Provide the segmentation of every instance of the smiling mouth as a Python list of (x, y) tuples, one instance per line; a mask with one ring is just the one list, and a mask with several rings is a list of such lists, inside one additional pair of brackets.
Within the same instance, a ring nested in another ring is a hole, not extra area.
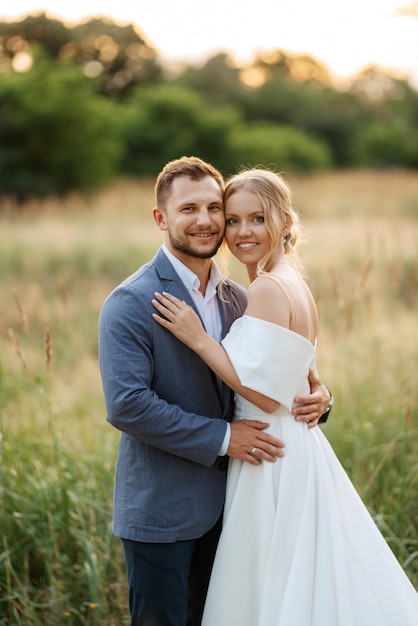
[(246, 250), (251, 249), (257, 246), (259, 244), (255, 243), (240, 243), (236, 245), (238, 248)]
[(203, 239), (212, 237), (216, 235), (216, 233), (191, 233), (190, 232), (191, 236)]

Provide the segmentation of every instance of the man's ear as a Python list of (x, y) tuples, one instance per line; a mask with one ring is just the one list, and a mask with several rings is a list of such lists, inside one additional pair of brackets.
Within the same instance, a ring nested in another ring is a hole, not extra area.
[(153, 217), (156, 224), (158, 228), (164, 231), (167, 230), (167, 226), (165, 217), (165, 213), (160, 209), (158, 207), (154, 207), (152, 211)]

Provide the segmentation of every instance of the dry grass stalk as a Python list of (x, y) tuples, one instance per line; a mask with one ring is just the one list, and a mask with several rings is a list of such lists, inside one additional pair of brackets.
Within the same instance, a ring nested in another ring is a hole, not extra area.
[(9, 328), (7, 332), (10, 341), (21, 363), (24, 370), (28, 371), (29, 369), (27, 360), (18, 338), (14, 333), (13, 329)]
[(392, 459), (396, 456), (396, 451), (398, 447), (398, 443), (396, 441), (392, 441), (387, 444), (386, 449), (383, 454), (379, 462), (377, 462), (365, 485), (364, 486), (363, 493), (367, 493), (372, 485), (373, 485), (379, 473), (386, 463)]
[(69, 311), (69, 302), (68, 293), (67, 289), (64, 284), (60, 284), (59, 287), (59, 292), (60, 300), (64, 313), (67, 315)]
[(353, 313), (352, 302), (348, 302), (344, 297), (342, 288), (337, 275), (335, 268), (331, 267), (330, 270), (331, 282), (334, 294), (335, 294), (337, 302), (337, 306), (345, 311), (345, 321), (346, 331), (349, 332), (352, 330), (353, 324)]
[(22, 331), (26, 336), (29, 331), (29, 322), (22, 303), (20, 298), (17, 292), (16, 288), (12, 288), (12, 292), (13, 296), (19, 315), (21, 324)]
[(407, 430), (411, 430), (412, 428), (412, 410), (411, 403), (407, 402), (404, 409), (405, 419), (405, 425)]
[(332, 287), (337, 300), (337, 304), (339, 308), (344, 308), (346, 305), (345, 299), (343, 295), (342, 289), (339, 281), (337, 273), (334, 267), (330, 267), (330, 274)]
[(370, 258), (366, 263), (361, 272), (358, 284), (355, 291), (354, 295), (354, 299), (359, 299), (362, 295), (364, 291), (367, 281), (373, 266), (373, 262)]
[(52, 341), (49, 327), (46, 327), (45, 334), (45, 345), (46, 367), (48, 375), (50, 373), (52, 358)]
[(353, 310), (352, 303), (348, 304), (346, 304), (345, 310), (346, 330), (348, 334), (353, 328)]

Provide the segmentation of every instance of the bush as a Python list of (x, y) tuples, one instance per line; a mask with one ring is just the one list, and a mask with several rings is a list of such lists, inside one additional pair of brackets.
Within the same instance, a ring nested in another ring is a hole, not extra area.
[(374, 123), (367, 128), (354, 140), (353, 151), (354, 159), (362, 165), (377, 167), (399, 167), (414, 168), (418, 167), (418, 131), (409, 126), (401, 120), (397, 120), (389, 124)]
[(317, 169), (325, 169), (331, 166), (331, 154), (326, 144), (294, 128), (261, 122), (235, 127), (231, 133), (229, 151), (229, 163), (234, 164), (240, 164), (253, 166), (262, 165), (266, 166), (273, 165), (281, 170), (302, 171), (309, 171)]

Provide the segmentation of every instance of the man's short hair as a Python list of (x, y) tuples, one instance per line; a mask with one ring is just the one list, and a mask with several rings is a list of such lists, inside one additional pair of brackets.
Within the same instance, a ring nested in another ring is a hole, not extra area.
[(158, 208), (163, 210), (173, 182), (177, 178), (183, 176), (189, 178), (194, 181), (198, 181), (205, 177), (210, 176), (218, 183), (222, 193), (224, 190), (224, 180), (222, 175), (215, 167), (199, 158), (194, 156), (185, 156), (171, 161), (166, 164), (158, 176), (155, 185), (155, 197)]

